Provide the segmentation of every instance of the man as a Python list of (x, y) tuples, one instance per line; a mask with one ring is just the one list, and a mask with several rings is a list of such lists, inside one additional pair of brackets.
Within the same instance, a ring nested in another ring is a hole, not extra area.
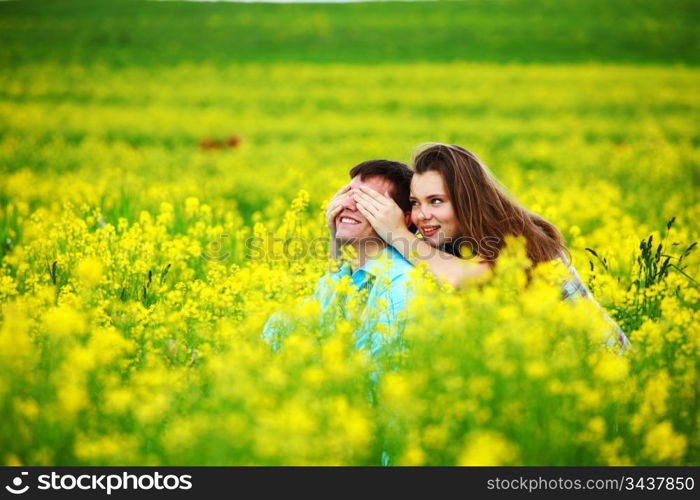
[(402, 163), (388, 160), (369, 160), (357, 165), (350, 170), (351, 182), (339, 191), (330, 202), (327, 209), (327, 221), (331, 235), (331, 256), (337, 258), (338, 250), (344, 247), (352, 247), (354, 256), (348, 261), (342, 262), (338, 270), (325, 276), (320, 280), (314, 295), (319, 301), (324, 312), (332, 306), (343, 308), (342, 297), (339, 303), (336, 291), (337, 284), (344, 278), (349, 279), (356, 291), (367, 295), (362, 327), (356, 333), (356, 347), (368, 349), (371, 354), (377, 355), (381, 347), (402, 329), (406, 304), (411, 293), (411, 285), (408, 273), (413, 267), (405, 258), (378, 235), (356, 206), (353, 193), (362, 186), (389, 195), (404, 210), (406, 226), (410, 225), (410, 184), (412, 173), (409, 167)]
[[(369, 160), (357, 165), (350, 170), (351, 182), (332, 197), (327, 210), (327, 221), (331, 235), (331, 257), (337, 259), (339, 251), (346, 247), (352, 247), (352, 258), (341, 260), (334, 270), (320, 279), (312, 297), (320, 303), (322, 313), (325, 318), (343, 316), (352, 296), (342, 293), (343, 283), (350, 286), (355, 293), (353, 298), (363, 301), (360, 328), (355, 332), (357, 349), (367, 349), (374, 357), (402, 328), (406, 305), (411, 293), (411, 286), (408, 273), (413, 267), (400, 253), (384, 242), (357, 208), (353, 195), (360, 186), (372, 188), (393, 198), (404, 211), (406, 224), (410, 224), (410, 183), (412, 172), (404, 163), (386, 160)], [(280, 347), (278, 340), (282, 329), (278, 318), (272, 317), (265, 326), (263, 337), (271, 341), (274, 347)]]

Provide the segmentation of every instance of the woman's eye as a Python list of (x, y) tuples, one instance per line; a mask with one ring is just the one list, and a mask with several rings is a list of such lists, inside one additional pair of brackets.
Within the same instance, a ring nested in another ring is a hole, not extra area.
[(410, 206), (417, 206), (418, 204), (418, 202), (412, 200), (411, 202), (410, 200)]
[(432, 204), (439, 204), (443, 202), (441, 201), (443, 200), (439, 199), (436, 198), (431, 200)]

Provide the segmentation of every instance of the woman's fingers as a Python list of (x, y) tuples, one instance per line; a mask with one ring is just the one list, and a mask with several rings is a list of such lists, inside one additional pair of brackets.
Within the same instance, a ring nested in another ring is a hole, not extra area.
[(393, 200), (371, 188), (363, 186), (359, 187), (360, 192), (364, 194), (374, 200), (383, 204), (388, 200), (394, 201)]
[(358, 202), (363, 201), (367, 207), (372, 207), (377, 210), (380, 210), (384, 205), (384, 204), (371, 197), (366, 194), (360, 192), (355, 195), (354, 199)]
[(329, 205), (334, 204), (332, 203), (338, 202), (346, 198), (350, 195), (350, 191), (351, 189), (350, 185), (346, 185), (337, 191), (329, 201)]
[(373, 214), (374, 215), (375, 214), (377, 210), (374, 206), (367, 203), (361, 200), (357, 200), (359, 201), (356, 201), (356, 206), (360, 211), (364, 210), (369, 212)]
[(351, 195), (348, 193), (341, 193), (333, 198), (329, 201), (329, 205), (333, 205), (341, 203)]
[(335, 197), (341, 194), (350, 190), (351, 188), (352, 187), (348, 184), (339, 189), (335, 194), (334, 197)]
[(327, 206), (327, 210), (335, 209), (338, 205), (342, 206), (344, 200), (350, 196), (350, 186), (346, 186), (338, 191), (329, 201)]
[(342, 211), (343, 207), (344, 206), (340, 203), (337, 204), (337, 205), (332, 208), (329, 212), (329, 215), (333, 218), (334, 218)]
[(335, 220), (344, 208), (344, 203), (343, 205), (344, 197), (339, 199), (332, 199), (326, 209), (326, 214), (327, 224), (330, 230), (334, 230), (336, 226)]
[(347, 185), (343, 187), (333, 196), (340, 199), (347, 197), (350, 193), (352, 189), (350, 185)]
[(381, 206), (388, 210), (393, 209), (400, 210), (403, 212), (398, 205), (394, 199), (390, 197), (388, 191), (383, 195), (373, 189), (364, 187), (359, 187), (359, 196), (366, 200), (370, 200), (377, 205)]
[(326, 213), (327, 217), (331, 216), (333, 213), (337, 213), (341, 208), (342, 210), (342, 203), (338, 202), (333, 203), (333, 202), (327, 206)]
[(330, 206), (342, 205), (345, 200), (351, 195), (348, 194), (342, 194), (330, 200), (329, 205)]
[(357, 207), (361, 214), (369, 221), (372, 226), (376, 226), (375, 225), (377, 221), (375, 215), (362, 204), (358, 201), (357, 206)]
[[(366, 203), (358, 202), (356, 206), (361, 213), (367, 217), (371, 224), (376, 228), (379, 222), (381, 216), (381, 212), (376, 209), (375, 207), (369, 206)], [(369, 217), (366, 215), (369, 214)]]

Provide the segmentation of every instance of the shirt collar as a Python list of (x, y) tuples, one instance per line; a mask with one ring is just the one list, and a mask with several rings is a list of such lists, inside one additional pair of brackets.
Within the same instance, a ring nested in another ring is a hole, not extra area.
[(401, 261), (410, 266), (411, 265), (393, 246), (387, 245), (373, 258), (366, 261), (364, 265), (359, 268), (353, 273), (349, 262), (344, 262), (338, 271), (342, 275), (352, 276), (359, 273), (375, 276), (385, 273), (392, 279), (405, 271), (405, 267), (400, 265)]

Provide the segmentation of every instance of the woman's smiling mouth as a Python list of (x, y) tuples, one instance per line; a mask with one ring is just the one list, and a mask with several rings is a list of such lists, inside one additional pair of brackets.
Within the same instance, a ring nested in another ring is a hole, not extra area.
[(432, 225), (430, 226), (421, 226), (420, 228), (421, 234), (425, 237), (429, 237), (433, 236), (437, 233), (441, 226), (437, 225)]

